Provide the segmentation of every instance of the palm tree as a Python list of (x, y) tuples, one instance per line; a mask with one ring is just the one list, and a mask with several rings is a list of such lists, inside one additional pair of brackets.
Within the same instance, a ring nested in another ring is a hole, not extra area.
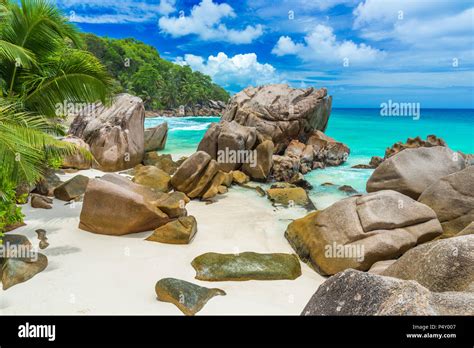
[(4, 15), (6, 22), (0, 32), (0, 51), (7, 52), (6, 57), (11, 59), (1, 59), (0, 74), (6, 88), (2, 94), (9, 99), (16, 99), (23, 104), (26, 110), (37, 112), (47, 117), (56, 117), (56, 104), (66, 101), (72, 103), (95, 102), (99, 100), (106, 102), (111, 84), (111, 80), (103, 67), (95, 57), (89, 53), (80, 49), (83, 45), (77, 28), (66, 20), (58, 9), (46, 0), (21, 0), (21, 6), (14, 2), (5, 2), (8, 11)]
[(22, 0), (19, 5), (17, 1), (0, 0), (0, 162), (2, 166), (0, 170), (0, 199), (4, 198), (3, 188), (11, 184), (25, 183), (33, 183), (40, 179), (49, 160), (79, 151), (75, 146), (59, 141), (55, 136), (64, 134), (64, 129), (56, 122), (59, 115), (55, 114), (59, 103), (94, 103), (98, 101), (105, 103), (109, 102), (111, 81), (104, 68), (94, 56), (80, 49), (83, 45), (78, 31), (48, 0)]

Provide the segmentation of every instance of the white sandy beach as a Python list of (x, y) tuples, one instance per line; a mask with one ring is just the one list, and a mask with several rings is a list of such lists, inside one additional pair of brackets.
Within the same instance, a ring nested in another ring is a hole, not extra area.
[[(69, 205), (55, 198), (52, 210), (34, 209), (28, 205), (22, 206), (27, 225), (9, 233), (26, 235), (35, 247), (39, 243), (35, 230), (41, 228), (46, 230), (49, 247), (41, 252), (48, 256), (49, 262), (47, 269), (26, 282), (17, 285), (3, 292), (0, 298), (0, 314), (120, 314), (179, 315), (183, 314), (173, 304), (157, 301), (154, 289), (155, 283), (161, 278), (174, 277), (208, 287), (222, 288), (228, 295), (213, 297), (197, 315), (255, 314), (280, 315), (299, 315), (310, 298), (325, 279), (301, 262), (302, 274), (297, 280), (226, 282), (205, 282), (194, 279), (195, 272), (191, 265), (192, 258), (207, 252), (235, 253), (249, 251), (264, 253), (282, 252), (293, 253), (292, 249), (284, 237), (284, 232), (291, 219), (304, 216), (307, 212), (301, 208), (274, 208), (266, 198), (259, 197), (253, 190), (233, 186), (227, 194), (219, 196), (218, 202), (211, 204), (192, 200), (187, 206), (188, 214), (196, 217), (199, 230), (190, 245), (168, 245), (144, 240), (151, 232), (138, 233), (119, 237), (94, 234), (78, 229), (81, 202)], [(60, 176), (64, 180), (79, 173), (91, 177), (104, 175), (94, 169)]]

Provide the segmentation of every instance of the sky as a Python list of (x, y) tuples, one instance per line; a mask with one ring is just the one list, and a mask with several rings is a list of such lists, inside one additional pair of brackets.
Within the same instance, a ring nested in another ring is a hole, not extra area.
[(420, 103), (421, 108), (474, 108), (474, 0), (236, 0), (232, 1), (210, 0), (56, 0), (56, 4), (84, 31), (114, 38), (133, 37), (156, 47), (163, 58), (210, 75), (214, 81), (233, 94), (247, 87), (271, 83), (286, 83), (295, 87), (326, 87), (333, 98), (333, 107), (377, 107), (387, 101)]

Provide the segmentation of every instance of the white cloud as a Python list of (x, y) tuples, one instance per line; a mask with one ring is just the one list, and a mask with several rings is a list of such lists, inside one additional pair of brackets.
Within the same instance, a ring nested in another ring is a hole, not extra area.
[(313, 61), (327, 63), (338, 63), (342, 64), (347, 57), (349, 64), (363, 64), (372, 62), (384, 56), (383, 52), (363, 43), (357, 44), (350, 40), (338, 41), (331, 27), (319, 24), (310, 32), (304, 38), (304, 43), (295, 43), (289, 36), (281, 36), (272, 51), (276, 56), (295, 55), (306, 61)]
[(419, 13), (421, 9), (425, 8), (424, 1), (399, 1), (387, 0), (383, 1), (377, 0), (366, 0), (365, 2), (361, 2), (356, 8), (353, 13), (355, 17), (354, 24), (355, 29), (365, 25), (377, 23), (394, 23), (399, 20), (399, 16), (405, 17), (406, 14), (409, 17)]
[[(395, 26), (393, 32), (394, 37), (404, 42), (421, 46), (425, 46), (430, 43), (426, 40), (436, 39), (430, 42), (438, 47), (441, 40), (448, 38), (455, 42), (464, 37), (472, 42), (474, 25), (474, 6), (473, 8), (465, 10), (457, 14), (440, 18), (420, 20), (418, 19), (408, 20)], [(468, 42), (463, 42), (465, 48)]]
[(225, 41), (237, 44), (246, 44), (251, 42), (263, 34), (263, 27), (260, 25), (252, 26), (248, 25), (243, 30), (231, 29), (227, 28), (226, 24), (222, 23), (223, 19), (237, 17), (232, 7), (227, 4), (217, 4), (210, 0), (202, 0), (201, 3), (193, 7), (189, 16), (185, 16), (183, 12), (177, 17), (161, 17), (158, 22), (160, 28), (163, 33), (169, 34), (173, 37), (180, 37), (193, 34), (199, 36), (202, 40)]
[(360, 30), (363, 37), (373, 40), (379, 40), (394, 39), (400, 42), (422, 47), (439, 46), (440, 41), (459, 43), (464, 46), (468, 44), (472, 45), (473, 29), (474, 7), (471, 1), (460, 1), (456, 2), (435, 0), (413, 1), (404, 2), (392, 0), (364, 0), (354, 11), (354, 29)]
[(64, 10), (66, 14), (72, 22), (81, 23), (143, 23), (156, 21), (160, 15), (168, 15), (176, 11), (175, 6), (176, 0), (145, 1), (127, 0), (90, 0), (86, 1), (80, 0), (57, 0), (57, 5)]
[(197, 70), (212, 77), (213, 81), (226, 88), (233, 89), (241, 89), (250, 85), (255, 86), (264, 84), (282, 82), (273, 65), (259, 63), (255, 53), (239, 54), (229, 58), (225, 53), (220, 52), (215, 56), (211, 55), (206, 59), (202, 57), (190, 54), (186, 54), (184, 57), (178, 57), (174, 62), (181, 65), (189, 65), (193, 70)]

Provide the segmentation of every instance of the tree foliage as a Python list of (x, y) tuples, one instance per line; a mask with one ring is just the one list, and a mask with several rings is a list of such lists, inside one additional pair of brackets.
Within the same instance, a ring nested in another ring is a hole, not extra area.
[(114, 39), (98, 37), (92, 34), (84, 34), (84, 39), (88, 50), (96, 56), (106, 67), (115, 80), (115, 90), (128, 92), (140, 96), (144, 101), (147, 109), (160, 109), (173, 108), (182, 105), (192, 105), (212, 100), (220, 100), (226, 102), (229, 98), (229, 94), (223, 89), (212, 81), (210, 77), (199, 72), (193, 72), (189, 66), (181, 66), (161, 58), (157, 50), (153, 47), (134, 39)]

